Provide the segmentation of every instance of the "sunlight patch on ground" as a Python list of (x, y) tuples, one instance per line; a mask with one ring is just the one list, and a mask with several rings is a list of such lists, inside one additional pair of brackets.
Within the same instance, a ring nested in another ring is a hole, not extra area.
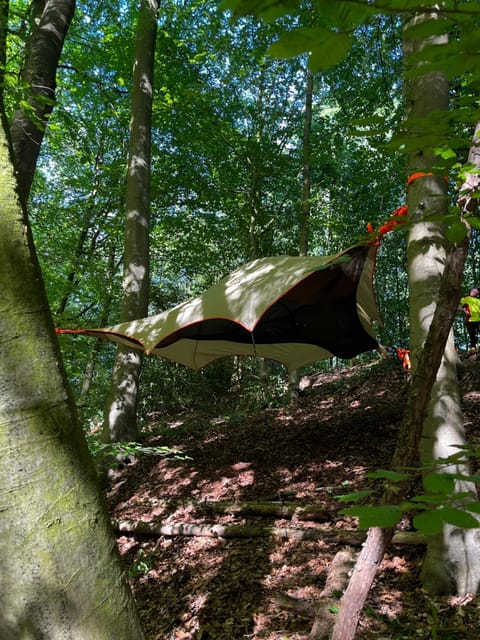
[(167, 422), (165, 426), (169, 429), (174, 429), (183, 426), (185, 423), (185, 421), (181, 420), (176, 420), (178, 421)]
[[(150, 494), (149, 487), (155, 487), (155, 483), (152, 479), (157, 478), (160, 474), (165, 482), (162, 488), (162, 498), (177, 497), (181, 497), (181, 494), (189, 495), (192, 486), (199, 471), (192, 470), (182, 466), (171, 466), (171, 462), (163, 460), (153, 467), (145, 479), (144, 487), (147, 494)], [(157, 498), (157, 495), (152, 496)]]
[(198, 490), (204, 500), (218, 500), (224, 498), (232, 498), (232, 490), (233, 492), (233, 498), (237, 499), (241, 498), (241, 489), (253, 485), (255, 481), (255, 471), (249, 468), (252, 463), (246, 462), (240, 462), (232, 465), (233, 475), (229, 477), (223, 476), (216, 480), (207, 480), (199, 483)]
[(389, 588), (383, 591), (379, 596), (379, 603), (378, 612), (382, 615), (388, 616), (388, 618), (393, 619), (400, 616), (404, 609), (402, 601), (403, 595), (401, 591)]
[(480, 391), (472, 391), (463, 395), (463, 399), (466, 401), (478, 401), (480, 398)]

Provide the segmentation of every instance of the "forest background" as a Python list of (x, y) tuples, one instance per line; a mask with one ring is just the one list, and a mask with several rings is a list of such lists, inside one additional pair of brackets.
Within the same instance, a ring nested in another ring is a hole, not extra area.
[[(246, 259), (281, 253), (333, 253), (367, 236), (367, 228), (378, 228), (402, 201), (407, 173), (403, 167), (406, 156), (412, 169), (434, 169), (438, 174), (408, 192), (417, 216), (409, 227), (410, 271), (420, 248), (425, 254), (424, 267), (436, 266), (427, 302), (441, 301), (431, 327), (443, 310), (440, 263), (453, 257), (467, 234), (456, 207), (447, 208), (442, 194), (441, 219), (432, 202), (447, 189), (442, 176), (449, 172), (452, 197), (472, 168), (465, 165), (478, 115), (478, 41), (475, 36), (476, 3), (445, 3), (440, 21), (435, 8), (408, 25), (413, 31), (400, 44), (403, 21), (416, 6), (411, 2), (387, 3), (383, 9), (366, 4), (318, 2), (319, 15), (296, 3), (232, 2), (226, 6), (275, 14), (279, 20), (267, 24), (243, 15), (233, 22), (212, 3), (167, 3), (159, 13), (154, 66), (150, 205), (152, 210), (150, 312), (161, 310), (200, 291)], [(86, 468), (72, 472), (84, 494), (70, 490), (49, 501), (41, 517), (67, 499), (91, 504), (99, 536), (94, 550), (104, 558), (110, 543), (95, 500), (91, 498), (93, 475), (73, 421), (65, 420), (71, 407), (60, 370), (49, 380), (45, 375), (56, 349), (48, 336), (48, 323), (33, 246), (28, 239), (31, 225), (56, 326), (103, 326), (115, 320), (120, 308), (125, 207), (135, 111), (129, 109), (136, 93), (128, 70), (138, 65), (142, 41), (142, 10), (136, 23), (130, 6), (78, 5), (58, 69), (55, 109), (44, 132), (40, 112), (53, 105), (53, 96), (28, 96), (46, 88), (24, 73), (36, 52), (36, 26), (41, 34), (49, 8), (73, 8), (73, 2), (2, 3), (2, 126), (6, 133), (11, 123), (20, 202), (15, 195), (5, 136), (2, 140), (2, 224), (5, 336), (2, 345), (2, 394), (7, 418), (1, 434), (15, 464), (15, 473), (2, 477), (6, 496), (24, 496), (18, 518), (30, 517), (31, 485), (40, 497), (42, 484), (14, 480), (36, 470), (50, 458), (57, 473), (52, 496), (81, 458)], [(233, 362), (225, 362), (196, 376), (170, 364), (154, 361), (142, 377), (143, 411), (181, 408), (226, 389), (247, 370)], [(407, 308), (424, 311), (428, 305), (418, 297), (421, 278), (411, 280), (408, 304), (405, 262), (405, 238), (396, 232), (382, 242), (377, 271), (378, 302), (386, 321), (382, 343), (404, 345), (407, 340)], [(97, 419), (113, 358), (110, 351), (78, 341), (63, 344), (64, 358), (86, 424), (90, 429)], [(426, 118), (406, 121), (402, 95), (407, 85), (411, 113), (431, 97), (416, 79), (426, 76), (442, 80), (430, 86), (441, 103), (450, 102), (453, 109), (428, 110)], [(452, 386), (452, 348), (447, 346), (444, 372), (437, 380), (431, 409), (441, 408), (441, 383), (453, 402), (455, 428), (460, 427), (458, 394)], [(43, 143), (31, 192), (18, 141), (29, 130)], [(74, 519), (78, 505), (50, 521), (41, 542), (48, 554), (36, 554), (48, 563), (49, 554), (62, 554), (48, 539), (61, 540), (64, 516)], [(30, 580), (27, 555), (18, 562), (3, 553), (9, 587)], [(414, 367), (424, 368), (431, 346), (424, 325), (409, 331), (416, 342)], [(43, 335), (44, 358), (33, 358), (31, 375), (23, 375), (34, 336)], [(37, 587), (31, 596), (38, 602), (25, 608), (27, 621), (51, 599)], [(13, 590), (3, 589), (11, 601), (5, 612), (19, 629), (18, 605)], [(477, 270), (472, 251), (464, 275), (475, 283)], [(13, 530), (25, 530), (13, 522), (1, 537), (7, 550)], [(271, 49), (284, 56), (271, 58), (267, 49), (285, 30), (289, 34)], [(106, 564), (91, 559), (89, 568), (110, 575)], [(457, 585), (476, 563), (461, 565)], [(33, 449), (25, 449), (30, 428), (37, 438)], [(327, 26), (297, 26), (314, 19), (326, 20)], [(456, 471), (455, 480), (472, 484), (472, 478)], [(449, 322), (443, 321), (441, 347), (447, 339)], [(457, 288), (444, 306), (456, 308)], [(84, 534), (75, 551), (82, 558), (81, 545), (90, 544)], [(311, 48), (310, 69), (300, 53)], [(18, 335), (31, 342), (19, 352)], [(22, 330), (12, 319), (22, 309)], [(66, 596), (61, 589), (57, 599), (61, 612)], [(95, 400), (89, 393), (95, 373)], [(479, 221), (467, 211), (473, 228)], [(44, 400), (33, 411), (36, 395)], [(450, 580), (445, 562), (444, 586)], [(442, 36), (451, 30), (451, 45)], [(50, 438), (57, 446), (44, 448)], [(420, 44), (417, 52), (408, 39)], [(447, 424), (453, 414), (439, 419)]]
[[(154, 75), (151, 193), (151, 290), (149, 313), (156, 313), (197, 294), (244, 261), (264, 255), (298, 254), (301, 228), (304, 113), (307, 82), (307, 56), (280, 59), (266, 53), (292, 18), (271, 25), (248, 16), (235, 22), (213, 2), (164, 3), (160, 12)], [(117, 323), (121, 296), (126, 173), (130, 117), (130, 96), (137, 11), (127, 3), (114, 8), (107, 3), (78, 4), (58, 73), (57, 106), (50, 119), (32, 190), (30, 219), (57, 327), (97, 327)], [(405, 199), (406, 170), (404, 156), (391, 140), (402, 118), (402, 58), (398, 16), (379, 16), (367, 27), (360, 28), (345, 62), (313, 76), (309, 253), (329, 256), (365, 237), (369, 221), (377, 229)], [(152, 357), (143, 364), (141, 413), (183, 406), (210, 395), (209, 385), (230, 385), (231, 363), (218, 363), (198, 375)], [(385, 238), (380, 248), (376, 273), (377, 302), (385, 324), (379, 335), (382, 344), (408, 347), (408, 299), (404, 234), (397, 233)], [(94, 347), (88, 340), (65, 337), (60, 340), (69, 376), (87, 422), (99, 421), (103, 413), (102, 398), (108, 386), (114, 349)], [(19, 5), (18, 24), (13, 29), (11, 61), (21, 62), (25, 16)], [(474, 234), (466, 274), (467, 287), (480, 275)], [(463, 148), (457, 149), (460, 164), (466, 157), (471, 139), (471, 123), (465, 123)], [(460, 349), (466, 345), (461, 322), (457, 328)]]

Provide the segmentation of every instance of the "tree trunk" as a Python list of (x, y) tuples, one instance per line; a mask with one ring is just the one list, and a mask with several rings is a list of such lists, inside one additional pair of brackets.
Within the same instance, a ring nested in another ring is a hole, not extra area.
[(299, 255), (304, 256), (308, 255), (310, 222), (311, 196), (311, 175), (312, 171), (311, 156), (311, 140), (312, 118), (313, 88), (313, 75), (311, 71), (307, 70), (306, 79), (306, 88), (303, 137), (302, 145), (303, 155), (302, 178), (302, 195), (300, 221), (299, 244)]
[[(480, 175), (477, 173), (468, 173), (466, 177), (465, 181), (460, 190), (459, 204), (464, 215), (472, 214), (473, 215), (478, 215), (478, 196), (476, 195), (480, 190)], [(468, 156), (467, 162), (480, 170), (480, 122), (477, 122), (474, 132), (471, 145)]]
[(336, 554), (330, 566), (326, 581), (325, 586), (321, 594), (321, 598), (317, 605), (317, 609), (311, 630), (307, 640), (326, 640), (329, 638), (336, 619), (334, 608), (337, 606), (339, 594), (343, 593), (349, 581), (349, 575), (355, 563), (355, 555), (351, 548), (345, 548)]
[[(311, 194), (311, 175), (312, 171), (311, 152), (312, 107), (313, 99), (313, 75), (311, 71), (307, 69), (306, 74), (305, 106), (304, 111), (304, 122), (302, 146), (303, 157), (302, 168), (302, 193), (300, 217), (299, 240), (299, 255), (304, 256), (308, 255), (310, 224)], [(298, 370), (294, 370), (289, 375), (289, 386), (290, 400), (298, 396), (299, 375)]]
[(26, 638), (47, 638), (51, 640), (123, 640), (138, 640), (144, 638), (133, 599), (123, 572), (107, 512), (97, 485), (95, 473), (82, 432), (76, 417), (73, 401), (63, 369), (39, 266), (26, 216), (18, 199), (13, 166), (7, 141), (5, 119), (3, 115), (0, 131), (0, 280), (2, 288), (0, 300), (0, 447), (3, 457), (0, 473), (1, 502), (0, 535), (0, 637), (5, 640), (22, 640)]
[[(8, 21), (9, 11), (9, 0), (0, 0), (0, 69), (2, 70), (6, 70), (7, 54)], [(5, 111), (4, 106), (5, 76), (5, 72), (3, 71), (0, 74), (0, 107), (2, 114)]]
[(64, 41), (75, 10), (75, 0), (38, 0), (32, 3), (31, 31), (25, 63), (21, 73), (21, 82), (25, 89), (25, 93), (13, 117), (11, 125), (11, 137), (13, 146), (19, 193), (24, 205), (28, 200), (38, 156), (48, 118), (55, 104), (56, 72)]
[[(142, 0), (138, 18), (132, 93), (132, 115), (127, 182), (123, 293), (120, 322), (125, 322), (146, 316), (148, 312), (149, 277), (150, 160), (153, 87), (153, 77), (157, 24), (158, 0)], [(140, 377), (143, 353), (119, 346), (115, 359), (105, 413), (103, 436), (104, 442), (133, 441), (138, 439), (137, 410)]]
[[(414, 187), (409, 195), (409, 213), (414, 212), (417, 222), (413, 225), (410, 241), (417, 239), (420, 251), (411, 253), (419, 260), (430, 251), (437, 251), (435, 258), (441, 264), (431, 273), (424, 273), (421, 268), (410, 270), (410, 290), (422, 292), (429, 304), (424, 305), (420, 296), (418, 306), (416, 296), (411, 297), (411, 317), (413, 304), (418, 316), (410, 318), (415, 330), (414, 341), (416, 358), (408, 401), (399, 436), (393, 461), (393, 467), (414, 467), (422, 434), (430, 416), (435, 413), (436, 404), (441, 406), (444, 399), (438, 396), (439, 380), (443, 380), (450, 394), (445, 403), (454, 418), (458, 418), (459, 397), (451, 383), (451, 378), (441, 369), (456, 368), (456, 356), (451, 356), (452, 343), (451, 328), (460, 294), (461, 282), (468, 246), (468, 240), (448, 251), (442, 225), (422, 222), (423, 214), (446, 207), (445, 180), (428, 175), (413, 182)], [(370, 531), (343, 599), (331, 640), (353, 640), (361, 611), (376, 573), (376, 567), (372, 562), (382, 558), (393, 534), (393, 529), (374, 529)], [(458, 550), (456, 554), (451, 528), (445, 532), (451, 544), (443, 546), (429, 540), (431, 558), (440, 563), (440, 575), (436, 576), (440, 580), (441, 589), (451, 584), (448, 562), (452, 560), (458, 592), (463, 592), (467, 584), (476, 591), (478, 587), (478, 569), (480, 565), (476, 552), (478, 534), (476, 530), (462, 531), (456, 530)], [(422, 76), (409, 97), (412, 110), (418, 109), (417, 117), (425, 116), (435, 107), (447, 106), (449, 97), (445, 97), (445, 79), (434, 74), (433, 78)], [(427, 173), (433, 159), (422, 152), (411, 160), (420, 164), (411, 166), (411, 170), (417, 169)], [(408, 493), (408, 485), (395, 494), (386, 491), (384, 503), (400, 502)], [(463, 439), (463, 426), (461, 416), (454, 435)], [(437, 568), (428, 562), (424, 576), (436, 574)], [(421, 284), (427, 274), (436, 284), (432, 294), (429, 288), (431, 282)], [(424, 308), (431, 304), (429, 316), (425, 316)], [(435, 89), (441, 92), (441, 100), (435, 94)], [(435, 592), (435, 585), (429, 581), (429, 587)], [(473, 487), (467, 486), (474, 499)], [(446, 455), (456, 453), (451, 448)], [(411, 52), (407, 46), (407, 54)]]
[[(438, 304), (416, 369), (413, 375), (406, 407), (402, 422), (392, 463), (393, 469), (404, 469), (416, 466), (423, 425), (428, 409), (432, 390), (457, 308), (468, 243), (466, 238), (464, 243), (454, 248), (449, 254), (442, 280)], [(360, 554), (350, 581), (342, 600), (336, 624), (333, 631), (332, 640), (353, 640), (361, 611), (366, 599), (378, 567), (387, 547), (395, 536), (394, 528), (382, 529), (377, 527), (370, 529), (366, 541)], [(383, 499), (384, 504), (399, 504), (407, 496), (410, 489), (408, 482), (393, 492), (387, 484)]]
[[(443, 177), (429, 175), (436, 162), (432, 150), (420, 148), (409, 156), (409, 175), (421, 172), (428, 174), (410, 183), (408, 204), (411, 223), (407, 249), (409, 277), (410, 345), (413, 374), (417, 365), (437, 303), (448, 247), (443, 224), (438, 220), (438, 216), (447, 212), (447, 184)], [(424, 424), (420, 452), (420, 460), (424, 468), (436, 460), (450, 456), (466, 444), (456, 371), (456, 355), (452, 332), (450, 334), (432, 391), (429, 407)], [(440, 594), (476, 592), (480, 582), (480, 550), (477, 530), (466, 530), (460, 535), (457, 527), (446, 525), (441, 535), (430, 537), (422, 573), (423, 585), (432, 593)], [(421, 129), (433, 111), (448, 110), (449, 96), (448, 81), (441, 72), (433, 72), (407, 81), (408, 118), (417, 123), (416, 134), (428, 134), (431, 129)], [(439, 46), (447, 40), (443, 35), (425, 40), (406, 38), (405, 43), (405, 57), (408, 70), (410, 57), (423, 49), (427, 43)], [(475, 500), (477, 492), (473, 483), (458, 482), (457, 492), (467, 491)], [(469, 473), (465, 464), (441, 466), (443, 472)], [(416, 24), (437, 18), (436, 13), (419, 16), (412, 21)], [(436, 222), (428, 218), (437, 215)]]
[(266, 517), (285, 518), (291, 518), (297, 520), (304, 520), (325, 522), (331, 519), (331, 515), (320, 506), (314, 505), (299, 505), (292, 502), (241, 502), (209, 501), (202, 501), (197, 504), (196, 508), (203, 512), (219, 513), (237, 515), (254, 515)]
[[(93, 380), (98, 359), (104, 345), (104, 341), (98, 339), (91, 350), (84, 373), (81, 388), (77, 400), (79, 408), (85, 405), (91, 386)], [(102, 312), (100, 318), (99, 326), (106, 326), (109, 318), (112, 305), (112, 291), (110, 286), (104, 294), (104, 298)], [(114, 282), (114, 276), (118, 268), (119, 262), (115, 254), (116, 247), (113, 243), (109, 249), (107, 274), (110, 276), (110, 282)]]

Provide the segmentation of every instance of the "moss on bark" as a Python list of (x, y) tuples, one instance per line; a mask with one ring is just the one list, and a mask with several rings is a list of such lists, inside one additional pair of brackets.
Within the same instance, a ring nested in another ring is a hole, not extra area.
[(0, 637), (8, 640), (42, 638), (53, 640), (138, 640), (144, 637), (135, 608), (134, 600), (121, 567), (118, 551), (84, 438), (77, 420), (74, 406), (64, 372), (30, 231), (16, 192), (16, 183), (5, 131), (0, 127), (0, 449), (4, 457), (0, 472)]

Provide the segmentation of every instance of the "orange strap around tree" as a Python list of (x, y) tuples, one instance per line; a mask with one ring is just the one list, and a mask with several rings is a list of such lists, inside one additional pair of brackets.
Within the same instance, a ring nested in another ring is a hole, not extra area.
[[(409, 186), (417, 179), (430, 176), (434, 176), (437, 175), (431, 172), (427, 173), (423, 172), (416, 172), (412, 174), (411, 174), (407, 180), (407, 186)], [(444, 180), (448, 183), (449, 179), (448, 180), (448, 176), (444, 176)]]
[[(380, 226), (376, 232), (370, 222), (367, 225), (367, 230), (369, 234), (374, 236), (370, 243), (379, 245), (382, 237), (387, 233), (391, 231), (397, 226), (406, 222), (405, 217), (408, 213), (408, 205), (403, 205), (395, 210), (392, 214), (392, 217)], [(410, 186), (415, 180), (429, 176), (434, 176), (437, 174), (421, 172), (415, 172), (408, 177), (407, 182), (407, 186)], [(448, 182), (448, 177), (444, 175), (444, 179)]]

